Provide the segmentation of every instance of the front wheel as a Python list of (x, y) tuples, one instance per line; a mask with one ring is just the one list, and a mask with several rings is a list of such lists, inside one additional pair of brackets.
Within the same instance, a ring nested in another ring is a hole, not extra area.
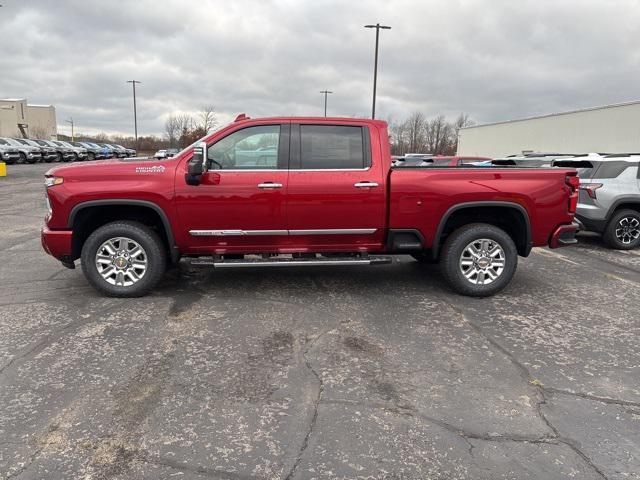
[(166, 268), (166, 252), (161, 239), (155, 231), (141, 223), (129, 221), (116, 221), (100, 227), (91, 234), (83, 245), (81, 257), (83, 273), (92, 286), (104, 294), (114, 297), (140, 297), (152, 290), (161, 279)]
[(612, 249), (627, 250), (635, 248), (640, 245), (640, 212), (630, 209), (626, 209), (618, 212), (612, 217), (607, 226), (603, 235), (603, 242)]
[(492, 295), (500, 291), (508, 285), (516, 271), (517, 263), (517, 249), (512, 239), (504, 230), (489, 224), (476, 223), (464, 226), (456, 230), (449, 235), (443, 247), (440, 263), (443, 275), (448, 284), (457, 292), (464, 295), (476, 297), (483, 297)]

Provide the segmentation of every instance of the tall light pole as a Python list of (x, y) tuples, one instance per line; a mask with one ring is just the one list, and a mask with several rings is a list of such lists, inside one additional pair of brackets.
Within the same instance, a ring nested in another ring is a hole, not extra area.
[(331, 91), (325, 90), (318, 92), (324, 94), (324, 117), (328, 116), (327, 115), (327, 95), (334, 93)]
[(126, 83), (131, 83), (133, 88), (133, 96), (134, 118), (134, 128), (135, 136), (136, 150), (139, 150), (138, 138), (137, 127), (137, 118), (136, 95), (136, 84), (140, 84), (142, 82), (135, 80), (128, 80), (130, 81), (126, 81)]
[(65, 120), (65, 122), (70, 124), (71, 128), (71, 141), (73, 142), (75, 141), (74, 136), (74, 122), (72, 117), (71, 116), (69, 120)]
[(377, 77), (378, 55), (379, 37), (379, 33), (380, 29), (391, 29), (390, 26), (381, 25), (378, 23), (374, 25), (365, 25), (365, 28), (376, 28), (375, 53), (374, 73), (373, 90), (372, 118), (375, 119), (376, 92), (377, 82)]

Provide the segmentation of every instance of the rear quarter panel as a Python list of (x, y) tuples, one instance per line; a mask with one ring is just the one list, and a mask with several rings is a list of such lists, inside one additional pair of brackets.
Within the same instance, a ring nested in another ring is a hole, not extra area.
[(549, 238), (557, 226), (571, 222), (574, 216), (568, 212), (568, 198), (570, 190), (564, 181), (568, 170), (562, 169), (490, 168), (395, 168), (390, 173), (390, 200), (389, 229), (419, 229), (425, 240), (425, 247), (431, 247), (439, 224), (448, 210), (459, 204), (484, 201), (517, 203), (527, 211), (531, 228), (531, 238), (534, 246), (543, 246), (548, 244)]

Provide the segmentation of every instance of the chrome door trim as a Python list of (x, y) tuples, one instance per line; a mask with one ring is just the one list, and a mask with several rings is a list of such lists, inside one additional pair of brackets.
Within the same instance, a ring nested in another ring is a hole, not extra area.
[(280, 183), (267, 182), (263, 183), (260, 183), (256, 186), (261, 189), (278, 189), (282, 188), (283, 185)]
[(319, 229), (297, 230), (289, 230), (289, 235), (342, 235), (365, 234), (373, 234), (378, 230), (375, 228), (358, 228), (356, 229)]
[(345, 235), (372, 234), (376, 232), (377, 228), (363, 228), (359, 229), (321, 229), (299, 230), (190, 230), (189, 235), (199, 237), (222, 236), (271, 236), (294, 235)]
[(190, 230), (189, 233), (192, 236), (256, 236), (263, 235), (267, 236), (282, 235), (288, 235), (288, 230)]

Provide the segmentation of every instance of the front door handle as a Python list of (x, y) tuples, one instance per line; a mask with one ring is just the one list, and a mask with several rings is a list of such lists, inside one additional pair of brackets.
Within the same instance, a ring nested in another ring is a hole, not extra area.
[(366, 182), (359, 182), (354, 184), (354, 187), (359, 188), (369, 188), (378, 187), (378, 183), (374, 182), (370, 182), (364, 181)]
[(256, 186), (261, 189), (277, 189), (282, 188), (283, 185), (281, 183), (265, 182), (266, 183), (261, 183)]

